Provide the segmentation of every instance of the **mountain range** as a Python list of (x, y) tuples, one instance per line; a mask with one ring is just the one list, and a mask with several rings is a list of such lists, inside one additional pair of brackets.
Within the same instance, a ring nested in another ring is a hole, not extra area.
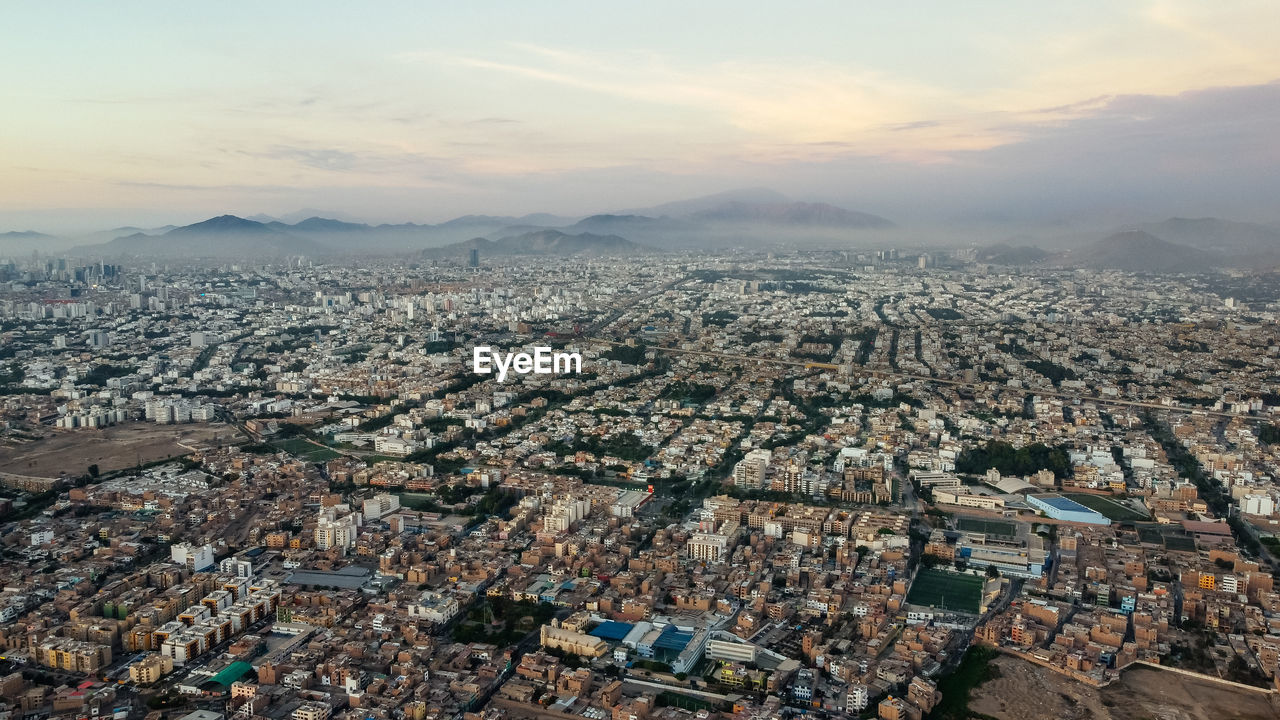
[(423, 255), (428, 258), (465, 257), (471, 249), (479, 250), (482, 258), (497, 255), (544, 255), (598, 257), (629, 257), (656, 252), (651, 248), (639, 245), (617, 235), (601, 235), (589, 233), (572, 234), (552, 229), (544, 229), (501, 238), (496, 240), (480, 237), (442, 247), (423, 250)]
[(1167, 241), (1142, 230), (1130, 230), (1120, 232), (1080, 249), (1065, 252), (1049, 259), (1050, 264), (1058, 266), (1083, 267), (1098, 269), (1113, 269), (1134, 272), (1168, 273), (1197, 272), (1229, 264), (1229, 260), (1223, 255)]
[(466, 215), (435, 225), (409, 223), (376, 225), (314, 215), (291, 222), (259, 215), (249, 219), (228, 214), (186, 226), (150, 229), (121, 228), (119, 234), (108, 239), (98, 232), (72, 252), (101, 256), (187, 257), (196, 256), (227, 258), (399, 253), (446, 247), (450, 253), (461, 249), (460, 244), (482, 238), (495, 243), (485, 251), (496, 254), (616, 254), (654, 249), (707, 249), (735, 246), (760, 246), (793, 243), (847, 246), (861, 231), (890, 229), (894, 225), (884, 218), (823, 203), (793, 202), (774, 192), (759, 189), (731, 192), (658, 206), (643, 211), (570, 218), (542, 213), (519, 216)]
[[(881, 216), (818, 202), (797, 202), (766, 188), (748, 188), (642, 208), (635, 208), (577, 218), (538, 213), (520, 216), (467, 215), (437, 224), (369, 224), (336, 212), (304, 211), (280, 217), (224, 215), (181, 227), (121, 227), (68, 239), (27, 230), (0, 234), (0, 255), (66, 251), (80, 256), (166, 258), (186, 257), (243, 258), (369, 254), (424, 254), (431, 257), (453, 256), (474, 246), (491, 255), (541, 254), (614, 255), (667, 250), (788, 247), (848, 249), (931, 242)], [(1129, 226), (1106, 232), (1065, 232), (1037, 240), (1026, 235), (979, 248), (977, 260), (994, 264), (1096, 267), (1174, 271), (1209, 267), (1280, 268), (1280, 227), (1211, 218), (1174, 217), (1158, 222)], [(944, 233), (934, 233), (936, 246), (949, 244)]]
[(34, 231), (28, 230), (26, 231), (11, 231), (0, 233), (0, 251), (6, 251), (17, 254), (25, 254), (35, 251), (47, 251), (50, 246), (58, 241), (57, 237)]
[(1237, 222), (1215, 218), (1182, 218), (1174, 217), (1161, 222), (1141, 225), (1135, 228), (1170, 242), (1186, 245), (1204, 251), (1225, 253), (1229, 255), (1239, 255), (1273, 251), (1280, 247), (1280, 228), (1252, 223)]
[[(1280, 267), (1280, 233), (1264, 226), (1205, 218), (1193, 220), (1175, 218), (1162, 222), (1141, 226), (1150, 229), (1125, 229), (1081, 246), (1057, 252), (1033, 246), (1001, 243), (981, 248), (975, 258), (980, 262), (1007, 265), (1042, 265), (1050, 267), (1074, 267), (1160, 273), (1196, 273), (1215, 268), (1266, 270)], [(1173, 242), (1170, 237), (1184, 242)]]

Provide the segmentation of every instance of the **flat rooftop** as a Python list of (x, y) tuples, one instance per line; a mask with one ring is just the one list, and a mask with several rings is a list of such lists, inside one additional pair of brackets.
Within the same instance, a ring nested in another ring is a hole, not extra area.
[(285, 582), (290, 584), (328, 586), (346, 589), (358, 589), (368, 582), (372, 574), (372, 569), (352, 565), (333, 572), (327, 571), (299, 569), (290, 574)]
[(1060, 495), (1050, 495), (1038, 495), (1032, 496), (1037, 500), (1058, 510), (1094, 514), (1100, 514), (1095, 511), (1075, 501)]

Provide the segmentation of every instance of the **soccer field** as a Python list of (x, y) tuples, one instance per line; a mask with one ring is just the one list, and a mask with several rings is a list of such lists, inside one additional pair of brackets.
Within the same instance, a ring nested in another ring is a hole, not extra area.
[(908, 595), (908, 602), (915, 605), (928, 606), (959, 612), (977, 613), (980, 607), (984, 580), (980, 577), (930, 568), (919, 570)]
[(1016, 526), (1013, 522), (971, 517), (959, 517), (956, 521), (956, 529), (966, 532), (977, 532), (1004, 537), (1014, 537), (1017, 531)]
[(1101, 514), (1111, 520), (1120, 522), (1134, 520), (1147, 520), (1147, 515), (1133, 510), (1129, 506), (1103, 496), (1083, 493), (1065, 494), (1065, 497)]
[(294, 437), (271, 442), (272, 445), (303, 460), (311, 462), (324, 462), (342, 456), (338, 453), (328, 448), (319, 446), (300, 437)]

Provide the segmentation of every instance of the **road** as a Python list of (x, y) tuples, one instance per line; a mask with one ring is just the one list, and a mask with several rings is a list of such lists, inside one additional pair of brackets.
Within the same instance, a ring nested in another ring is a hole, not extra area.
[(732, 701), (736, 696), (725, 695), (694, 689), (680, 685), (669, 685), (642, 679), (626, 674), (622, 679), (624, 685), (640, 686), (646, 689), (656, 689), (662, 691), (670, 691), (674, 693), (723, 702)]
[[(686, 281), (685, 279), (676, 279), (651, 290), (626, 297), (613, 304), (612, 309), (606, 317), (595, 321), (583, 327), (582, 332), (585, 336), (598, 332), (610, 325), (628, 310), (634, 308), (641, 302), (653, 296), (674, 288)], [(624, 343), (614, 343), (620, 345)]]
[[(1130, 400), (1107, 399), (1089, 395), (1082, 395), (1038, 388), (1023, 388), (1001, 387), (1002, 391), (1017, 393), (1027, 396), (1040, 396), (1094, 403), (1107, 406), (1149, 409), (1230, 419), (1240, 418), (1248, 420), (1266, 421), (1266, 418), (1245, 414), (1170, 406), (1158, 403)], [(812, 369), (838, 370), (840, 366), (829, 363), (745, 355), (701, 350), (691, 350), (655, 345), (648, 348), (659, 352), (688, 355), (746, 363), (760, 363)], [(850, 374), (886, 379), (925, 382), (974, 390), (983, 390), (986, 384), (885, 370), (871, 369), (853, 366)], [(587, 341), (617, 346), (626, 345), (622, 342), (592, 337)]]

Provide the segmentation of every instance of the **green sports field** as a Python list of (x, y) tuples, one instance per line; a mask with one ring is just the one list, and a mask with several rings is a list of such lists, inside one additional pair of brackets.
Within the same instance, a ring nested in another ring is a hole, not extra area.
[(965, 532), (975, 532), (1004, 537), (1014, 537), (1016, 533), (1016, 526), (1014, 522), (971, 517), (959, 517), (956, 521), (956, 529)]
[(913, 605), (928, 606), (958, 612), (977, 613), (980, 609), (984, 580), (980, 577), (930, 568), (919, 570), (906, 600)]
[(1120, 522), (1136, 520), (1147, 520), (1147, 515), (1133, 510), (1129, 506), (1103, 496), (1083, 493), (1071, 493), (1064, 496), (1086, 507), (1099, 513), (1115, 522)]
[(271, 445), (300, 459), (310, 462), (324, 462), (341, 456), (339, 453), (327, 448), (316, 445), (301, 437), (292, 437), (284, 439), (272, 441)]

